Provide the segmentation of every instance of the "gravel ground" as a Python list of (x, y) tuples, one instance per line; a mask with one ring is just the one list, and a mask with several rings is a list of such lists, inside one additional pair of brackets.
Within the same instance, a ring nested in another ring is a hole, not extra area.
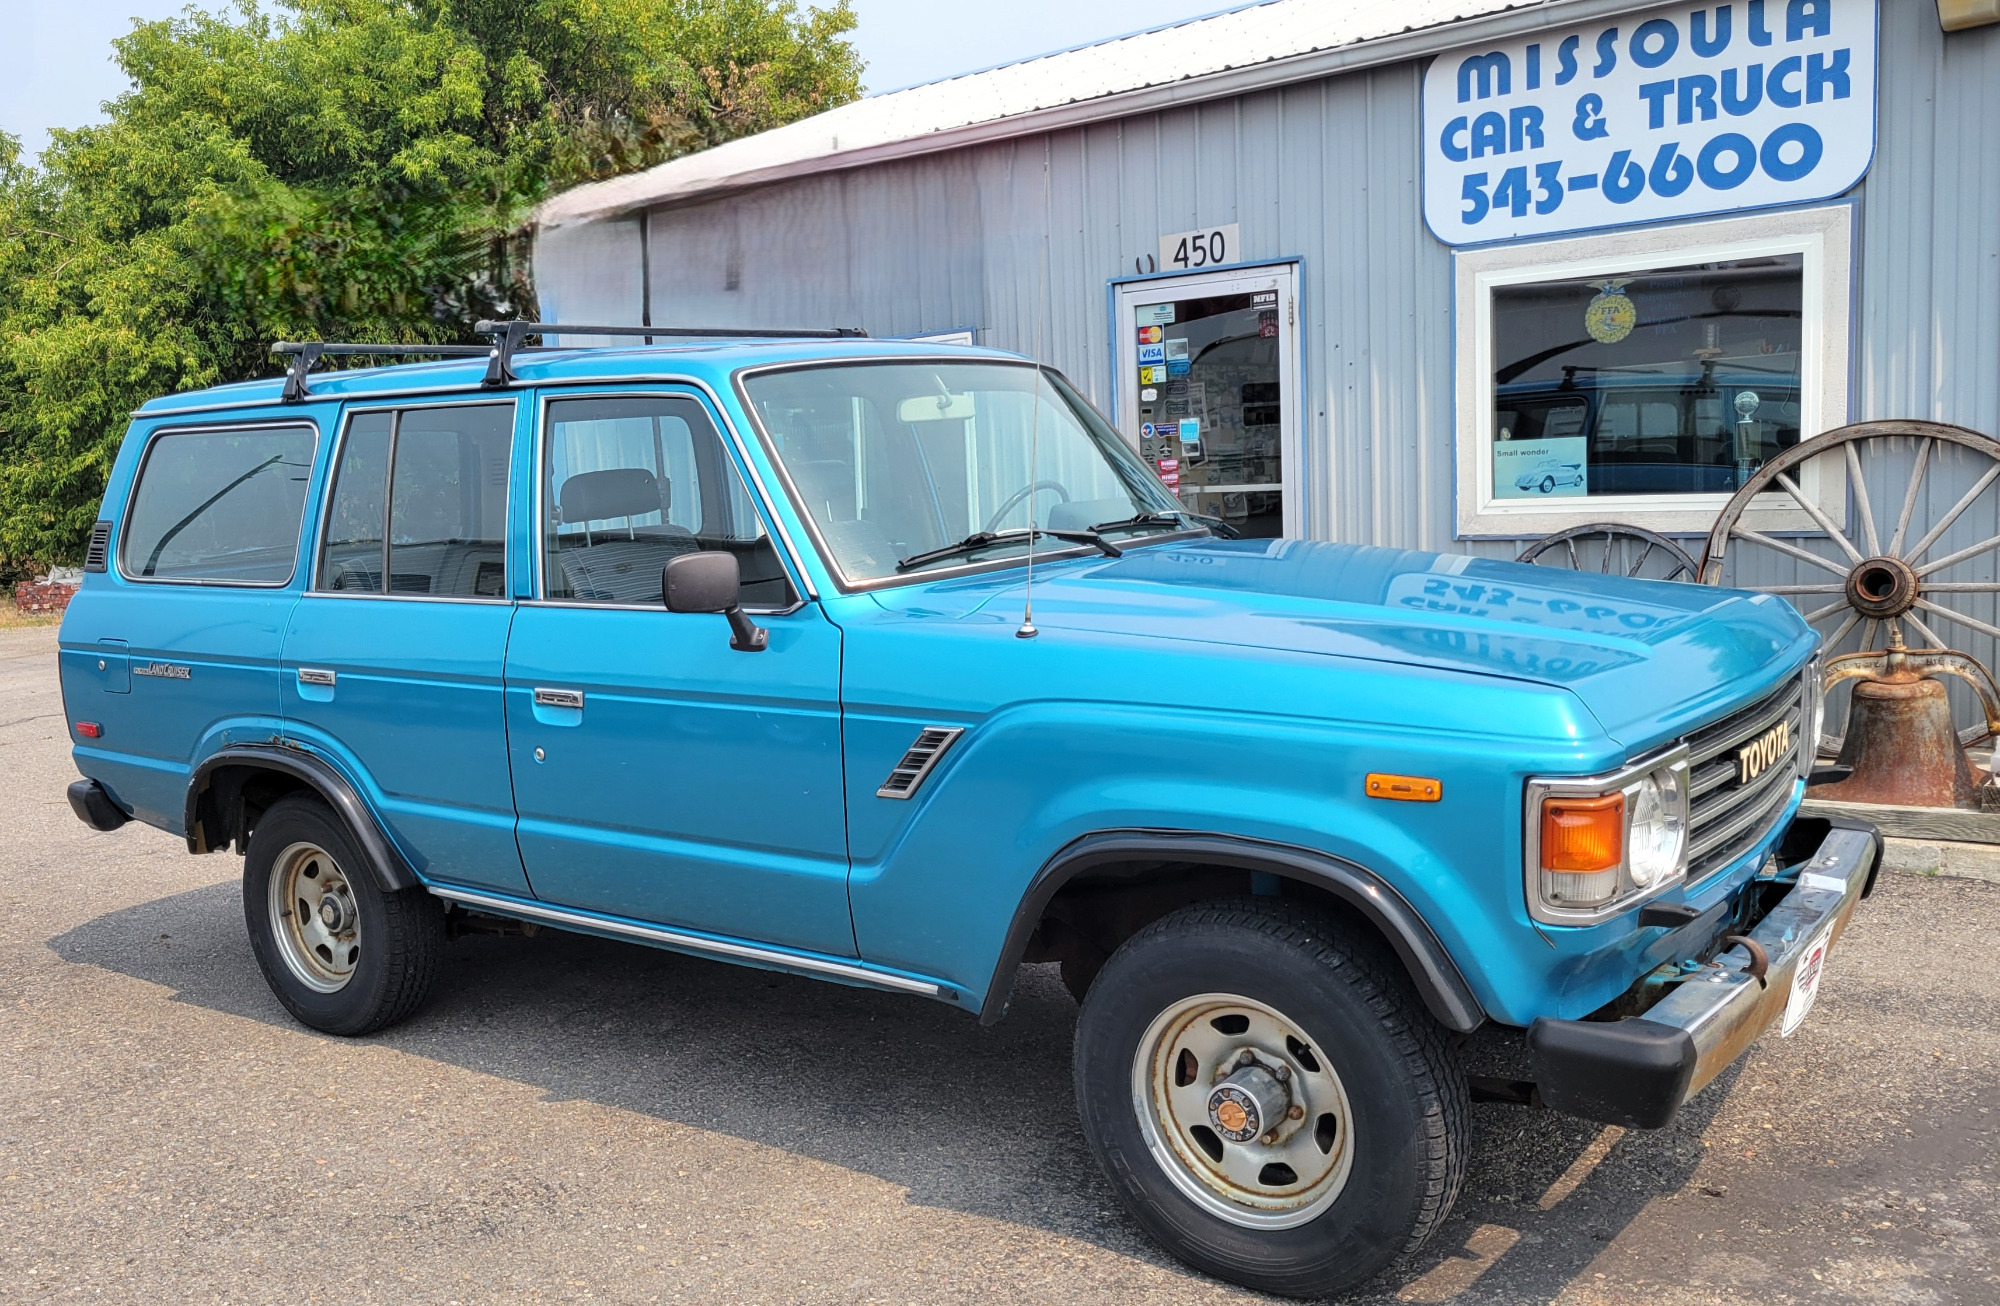
[[(1024, 972), (1010, 1018), (991, 1030), (940, 1004), (828, 986), (562, 934), (460, 941), (432, 1003), (406, 1026), (357, 1042), (321, 1037), (290, 1022), (266, 989), (247, 950), (232, 856), (188, 857), (177, 838), (139, 826), (96, 835), (71, 816), (61, 792), (71, 775), (48, 629), (0, 632), (0, 768), (15, 799), (0, 820), (0, 1300), (211, 1302), (1222, 1302), (1257, 1298), (1185, 1271), (1153, 1248), (1121, 1214), (1082, 1145), (1068, 1083), (1074, 1005), (1044, 968)], [(1663, 1132), (1626, 1134), (1515, 1107), (1476, 1107), (1477, 1152), (1454, 1219), (1420, 1260), (1375, 1285), (1367, 1302), (1591, 1304), (2000, 1302), (2000, 968), (2000, 887), (1985, 882), (1887, 875), (1834, 955), (1815, 1013), (1792, 1040), (1768, 1038)]]

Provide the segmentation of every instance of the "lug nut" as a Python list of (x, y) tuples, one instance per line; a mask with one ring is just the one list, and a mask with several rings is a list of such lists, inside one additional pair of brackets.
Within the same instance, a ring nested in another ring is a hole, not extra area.
[(1281, 1064), (1275, 1070), (1275, 1077), (1281, 1082), (1287, 1082), (1291, 1076), (1291, 1071), (1289, 1067)]
[(1288, 1118), (1294, 1120), (1300, 1120), (1304, 1118), (1305, 1112), (1302, 1106), (1295, 1104), (1289, 1108), (1288, 1114)]

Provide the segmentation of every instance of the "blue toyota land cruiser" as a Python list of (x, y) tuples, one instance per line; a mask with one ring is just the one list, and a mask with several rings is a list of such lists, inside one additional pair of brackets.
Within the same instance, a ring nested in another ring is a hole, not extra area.
[[(423, 1000), (456, 925), (502, 917), (940, 1000), (996, 1021), (1020, 963), (1054, 961), (1079, 1004), (1073, 1076), (1085, 1134), (1134, 1217), (1178, 1256), (1226, 1279), (1285, 1294), (1349, 1288), (1414, 1250), (1446, 1218), (1466, 1167), (1470, 1100), (1507, 1098), (1624, 1126), (1659, 1127), (1771, 1025), (1793, 1029), (1816, 994), (1823, 957), (1876, 874), (1875, 832), (1797, 816), (1821, 705), (1815, 634), (1777, 598), (1381, 548), (1242, 538), (1186, 509), (1061, 375), (1006, 353), (810, 334), (530, 349), (514, 323), (475, 357), (315, 372), (337, 346), (293, 346), (287, 377), (162, 398), (138, 412), (115, 465), (59, 652), (81, 818), (101, 830), (135, 819), (185, 837), (191, 852), (240, 851), (250, 946), (279, 1001), (312, 1028), (359, 1036), (409, 1015)], [(1518, 1047), (1520, 1077), (1467, 1075), (1460, 1054), (1477, 1029)]]

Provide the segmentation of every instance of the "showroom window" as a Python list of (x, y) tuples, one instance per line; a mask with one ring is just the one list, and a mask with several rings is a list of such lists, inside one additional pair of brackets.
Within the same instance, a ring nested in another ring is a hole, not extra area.
[[(1848, 209), (1844, 207), (1618, 233), (1459, 254), (1459, 530), (1462, 535), (1530, 536), (1593, 521), (1619, 520), (1667, 531), (1705, 531), (1729, 496), (1782, 450), (1845, 421)], [(1770, 528), (1806, 525), (1798, 506), (1773, 495), (1759, 514)], [(1840, 488), (1826, 470), (1813, 468), (1803, 490), (1837, 512)]]

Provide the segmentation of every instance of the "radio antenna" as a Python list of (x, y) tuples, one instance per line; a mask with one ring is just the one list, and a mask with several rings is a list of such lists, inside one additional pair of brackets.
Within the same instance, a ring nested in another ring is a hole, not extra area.
[(1050, 163), (1045, 142), (1044, 175), (1044, 237), (1040, 253), (1035, 292), (1036, 301), (1033, 358), (1033, 390), (1031, 396), (1031, 454), (1026, 503), (1028, 510), (1028, 549), (1023, 622), (1015, 633), (1019, 639), (1033, 639), (1040, 633), (1033, 622), (1032, 603), (1036, 539), (1035, 507), (1038, 478), (1038, 440), (1040, 397), (1042, 377), (1042, 343), (1049, 244), (1049, 212)]

